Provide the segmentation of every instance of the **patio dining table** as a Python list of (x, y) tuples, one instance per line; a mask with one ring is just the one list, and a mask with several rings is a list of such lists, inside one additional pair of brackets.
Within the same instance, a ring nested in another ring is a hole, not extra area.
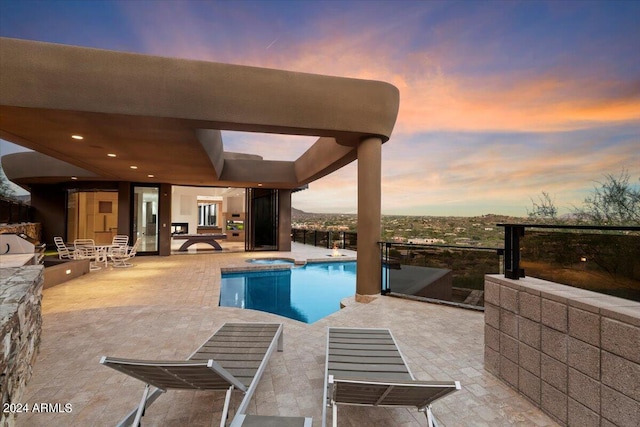
[(95, 245), (96, 255), (96, 262), (103, 263), (105, 268), (108, 266), (109, 253), (113, 248), (117, 248), (121, 247), (120, 245), (108, 244)]
[[(90, 252), (90, 248), (75, 248), (76, 256), (80, 258), (87, 258), (91, 259), (92, 263), (97, 264), (103, 264), (105, 268), (108, 266), (108, 255), (111, 249), (119, 246), (120, 245), (106, 244), (93, 245), (94, 252), (92, 255)], [(96, 265), (96, 269), (100, 269), (100, 266)]]

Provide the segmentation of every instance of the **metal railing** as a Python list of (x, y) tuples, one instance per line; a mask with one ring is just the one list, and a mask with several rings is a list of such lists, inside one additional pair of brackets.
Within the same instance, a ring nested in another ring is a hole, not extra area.
[(504, 277), (516, 280), (526, 275), (558, 283), (633, 300), (640, 301), (640, 226), (606, 226), (531, 224), (497, 224), (505, 229)]
[(357, 250), (357, 232), (335, 231), (327, 231), (300, 229), (292, 229), (292, 241), (298, 243), (306, 244), (329, 249), (335, 248), (340, 249)]
[(0, 196), (0, 223), (13, 224), (30, 222), (34, 222), (34, 208), (30, 205), (5, 198)]
[(502, 258), (503, 252), (501, 248), (416, 244), (380, 242), (382, 265), (381, 294), (400, 294), (440, 301), (479, 307), (484, 306), (484, 275), (489, 274), (498, 274), (502, 272)]

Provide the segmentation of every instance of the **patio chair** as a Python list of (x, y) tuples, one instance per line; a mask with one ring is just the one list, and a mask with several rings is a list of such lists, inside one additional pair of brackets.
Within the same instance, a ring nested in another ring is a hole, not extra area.
[(113, 261), (113, 267), (118, 268), (124, 268), (134, 266), (130, 263), (128, 261), (136, 255), (140, 242), (140, 238), (138, 238), (134, 244), (134, 245), (130, 247), (125, 245), (124, 247), (117, 246), (113, 246), (108, 253), (109, 258)]
[(460, 383), (456, 381), (419, 381), (414, 379), (389, 329), (348, 328), (328, 328), (322, 425), (326, 425), (327, 407), (332, 407), (332, 424), (337, 427), (337, 405), (350, 405), (392, 407), (414, 407), (425, 414), (429, 427), (437, 426), (437, 422), (431, 410), (431, 403), (448, 394), (460, 389)]
[(129, 236), (127, 235), (114, 235), (112, 239), (112, 244), (111, 242), (112, 247), (127, 247), (129, 242)]
[(99, 262), (103, 262), (102, 255), (97, 251), (94, 239), (75, 239), (74, 242), (74, 259), (90, 259), (90, 271), (94, 271), (102, 269), (96, 264)]
[(59, 258), (60, 259), (74, 259), (74, 255), (73, 254), (74, 250), (67, 247), (62, 237), (58, 236), (54, 237), (54, 242), (56, 246)]
[[(247, 408), (269, 360), (275, 349), (283, 351), (282, 324), (256, 323), (226, 323), (207, 340), (185, 361), (156, 361), (121, 359), (103, 356), (100, 363), (140, 380), (146, 383), (142, 398), (138, 406), (123, 419), (119, 426), (131, 425), (138, 426), (146, 408), (162, 394), (169, 389), (212, 390), (226, 391), (226, 395), (220, 425), (225, 426), (228, 417), (231, 394), (235, 389), (245, 394), (235, 413), (230, 426), (263, 425), (257, 416), (244, 416)], [(150, 393), (150, 386), (155, 386), (154, 390)], [(273, 425), (288, 425), (283, 422)], [(295, 419), (281, 419), (295, 422)], [(306, 424), (293, 424), (301, 427)], [(299, 422), (306, 420), (300, 417)]]

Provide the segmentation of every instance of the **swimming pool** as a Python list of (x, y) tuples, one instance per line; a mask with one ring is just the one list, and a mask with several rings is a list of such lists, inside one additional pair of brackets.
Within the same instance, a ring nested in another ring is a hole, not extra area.
[(312, 323), (340, 309), (340, 302), (343, 298), (355, 295), (356, 279), (356, 262), (337, 262), (309, 263), (302, 267), (280, 270), (268, 270), (245, 272), (222, 273), (220, 306), (254, 309), (284, 316), (307, 323)]

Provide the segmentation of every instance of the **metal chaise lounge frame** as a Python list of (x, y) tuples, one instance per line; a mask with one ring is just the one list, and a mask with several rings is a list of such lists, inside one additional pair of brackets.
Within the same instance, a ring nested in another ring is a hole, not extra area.
[(460, 389), (460, 381), (421, 381), (415, 380), (398, 348), (397, 344), (389, 329), (352, 328), (343, 328), (329, 327), (327, 337), (327, 350), (326, 357), (322, 425), (326, 426), (327, 408), (332, 407), (332, 425), (337, 427), (337, 404), (350, 405), (392, 407), (416, 407), (419, 411), (424, 412), (429, 426), (433, 427), (438, 425), (431, 409), (431, 403), (448, 394)]
[[(282, 324), (263, 323), (225, 323), (185, 361), (157, 361), (122, 359), (103, 356), (100, 363), (140, 380), (146, 383), (141, 401), (117, 426), (139, 426), (145, 410), (163, 393), (169, 389), (214, 390), (227, 391), (220, 423), (221, 427), (225, 425), (228, 417), (231, 394), (234, 388), (245, 394), (236, 410), (231, 427), (246, 425), (272, 418), (249, 415), (244, 415), (269, 360), (275, 349), (282, 352), (283, 348)], [(290, 425), (311, 426), (311, 419), (300, 417), (293, 417), (284, 422), (294, 421)], [(150, 392), (150, 386), (155, 386), (154, 390)]]

